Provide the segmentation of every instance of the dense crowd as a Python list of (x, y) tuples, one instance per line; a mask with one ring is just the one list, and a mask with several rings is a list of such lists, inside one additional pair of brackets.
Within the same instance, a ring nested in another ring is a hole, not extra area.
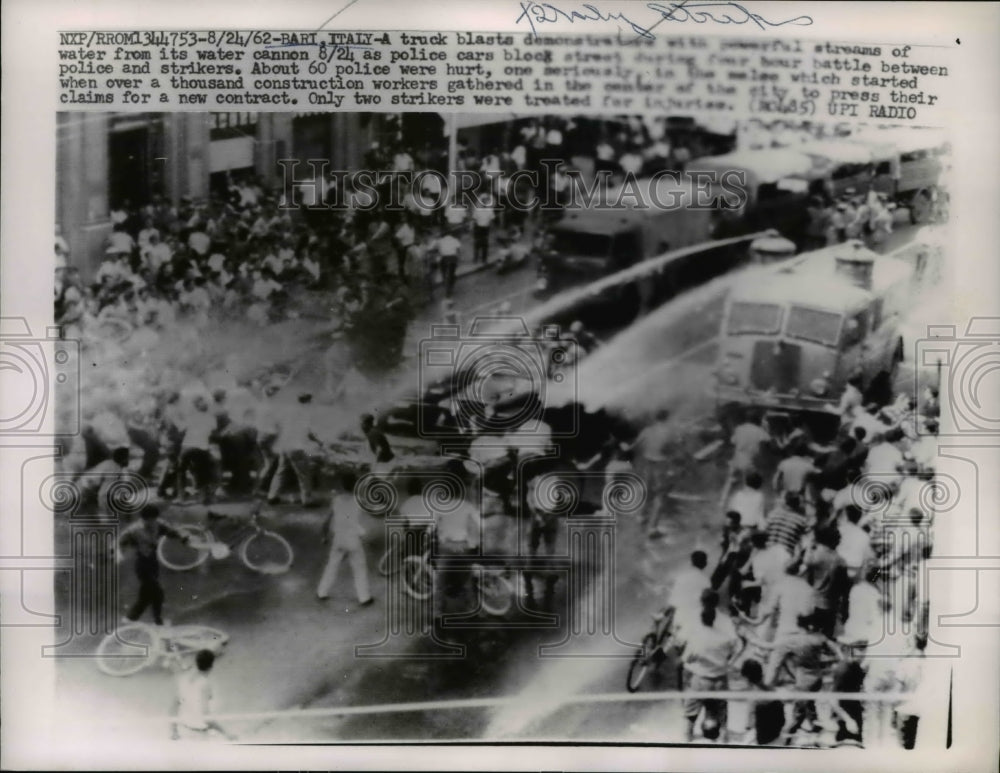
[(803, 249), (810, 250), (841, 243), (847, 240), (862, 240), (870, 249), (879, 250), (893, 231), (894, 215), (897, 205), (888, 196), (873, 189), (861, 196), (854, 188), (848, 188), (843, 195), (835, 199), (831, 197), (811, 196), (807, 205), (808, 221)]
[[(918, 401), (908, 396), (864, 394), (859, 380), (851, 380), (838, 407), (839, 430), (834, 440), (820, 444), (802, 419), (785, 426), (752, 411), (733, 431), (728, 481), (722, 494), (721, 558), (711, 569), (706, 552), (696, 551), (673, 584), (669, 598), (686, 686), (703, 690), (735, 689), (858, 692), (914, 692), (918, 687), (927, 639), (928, 607), (918, 581), (933, 547), (934, 504), (942, 500), (934, 490), (938, 410), (936, 392), (929, 388)], [(732, 704), (728, 717), (725, 700), (686, 700), (689, 739), (695, 737), (696, 724), (704, 738), (765, 744), (862, 744), (893, 724), (904, 747), (912, 748), (922, 707), (915, 701), (886, 709), (850, 700), (828, 702), (796, 701), (790, 705), (762, 699)], [(908, 652), (881, 652), (875, 648), (892, 630), (906, 632)], [(728, 615), (720, 601), (728, 598)]]

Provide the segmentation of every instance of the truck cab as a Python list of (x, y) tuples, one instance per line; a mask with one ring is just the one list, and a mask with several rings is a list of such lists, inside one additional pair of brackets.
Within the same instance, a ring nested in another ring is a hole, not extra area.
[(715, 372), (717, 400), (721, 409), (742, 406), (798, 412), (825, 412), (836, 406), (849, 378), (860, 374), (865, 384), (883, 371), (891, 375), (904, 354), (899, 322), (913, 278), (913, 263), (867, 250), (858, 240), (804, 254), (751, 275), (733, 287), (727, 299), (720, 334), (720, 347)]

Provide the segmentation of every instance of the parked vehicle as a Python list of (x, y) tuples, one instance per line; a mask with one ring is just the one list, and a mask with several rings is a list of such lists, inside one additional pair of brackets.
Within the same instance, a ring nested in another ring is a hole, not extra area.
[(948, 196), (942, 185), (950, 146), (948, 135), (940, 130), (897, 128), (868, 131), (851, 136), (854, 140), (892, 148), (890, 157), (877, 162), (871, 187), (896, 201), (898, 205), (909, 209), (911, 222), (915, 224), (929, 223), (933, 218), (936, 210), (942, 209), (940, 200)]
[(698, 159), (689, 164), (687, 170), (694, 181), (704, 174), (704, 180), (713, 180), (712, 197), (716, 204), (713, 208), (712, 238), (721, 238), (774, 228), (800, 246), (808, 223), (807, 204), (809, 194), (822, 177), (811, 157), (791, 148), (772, 149), (739, 150), (728, 154)]
[(539, 256), (539, 277), (536, 290), (539, 294), (547, 294), (574, 284), (595, 280), (622, 270), (642, 261), (677, 249), (707, 241), (711, 238), (711, 199), (697, 200), (695, 191), (686, 178), (665, 175), (645, 179), (604, 191), (592, 201), (570, 205), (561, 219), (552, 227), (550, 244)]

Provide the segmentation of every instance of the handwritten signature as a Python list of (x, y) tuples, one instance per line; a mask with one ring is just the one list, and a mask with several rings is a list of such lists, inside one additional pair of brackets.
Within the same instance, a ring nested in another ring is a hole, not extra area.
[(809, 26), (813, 23), (812, 17), (804, 15), (780, 21), (771, 21), (750, 11), (737, 2), (691, 2), (647, 3), (646, 8), (658, 14), (658, 18), (648, 27), (631, 20), (624, 13), (604, 11), (589, 3), (580, 5), (578, 9), (566, 10), (553, 4), (521, 0), (519, 4), (522, 10), (515, 23), (527, 22), (533, 33), (537, 34), (537, 25), (565, 20), (574, 23), (578, 21), (618, 21), (629, 26), (640, 38), (654, 39), (653, 30), (664, 22), (683, 22), (729, 24), (739, 25), (754, 24), (761, 30), (788, 25)]

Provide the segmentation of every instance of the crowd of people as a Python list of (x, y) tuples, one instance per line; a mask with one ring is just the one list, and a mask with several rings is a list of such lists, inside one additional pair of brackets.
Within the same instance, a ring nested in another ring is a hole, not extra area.
[(809, 250), (841, 243), (847, 240), (861, 240), (870, 248), (878, 250), (893, 231), (894, 216), (897, 206), (886, 194), (873, 189), (862, 195), (853, 188), (847, 188), (843, 194), (835, 199), (831, 197), (811, 196), (807, 205), (808, 220), (804, 249)]
[[(698, 550), (674, 581), (668, 603), (674, 610), (674, 644), (679, 647), (685, 685), (700, 690), (750, 689), (763, 692), (783, 687), (802, 692), (914, 692), (919, 684), (929, 620), (928, 601), (919, 590), (919, 578), (933, 549), (936, 440), (939, 412), (936, 393), (929, 387), (918, 401), (907, 395), (865, 395), (858, 379), (851, 380), (837, 409), (840, 427), (834, 439), (820, 443), (805, 421), (781, 422), (751, 411), (730, 437), (733, 453), (720, 503), (723, 513), (719, 561), (711, 568), (705, 551)], [(915, 701), (887, 710), (858, 701), (733, 702), (728, 713), (726, 700), (685, 700), (688, 736), (768, 745), (799, 744), (861, 745), (893, 724), (905, 749), (913, 746), (921, 709)], [(892, 630), (906, 632), (907, 652), (878, 653), (875, 648)]]
[[(512, 202), (543, 199), (547, 191), (512, 192), (508, 183), (513, 173), (554, 157), (568, 166), (587, 146), (596, 171), (640, 175), (683, 167), (697, 149), (670, 141), (665, 120), (630, 118), (583, 127), (568, 118), (529, 121), (502, 147), (459, 152), (459, 166), (490, 173), (470, 204), (433, 187), (403, 191), (402, 212), (383, 206), (394, 198), (377, 190), (369, 202), (353, 177), (323, 191), (324, 200), (351, 201), (354, 206), (288, 210), (288, 193), (266, 192), (250, 178), (229, 181), (226, 192), (199, 203), (184, 198), (176, 208), (158, 197), (143, 207), (116, 206), (105, 258), (89, 286), (69, 263), (66, 243), (57, 232), (56, 320), (88, 349), (115, 338), (121, 353), (150, 350), (181, 327), (207, 337), (221, 321), (262, 326), (300, 314), (303, 293), (322, 295), (335, 335), (352, 343), (355, 363), (368, 370), (387, 370), (400, 361), (406, 330), (417, 309), (440, 292), (451, 299), (461, 261), (519, 266), (547, 247), (545, 222)], [(835, 441), (818, 442), (804, 420), (783, 428), (752, 414), (732, 434), (733, 456), (721, 502), (723, 520), (721, 558), (710, 570), (706, 553), (698, 550), (674, 583), (670, 598), (686, 687), (713, 690), (741, 686), (766, 691), (784, 683), (804, 692), (830, 688), (843, 692), (913, 690), (926, 637), (926, 607), (914, 579), (931, 550), (934, 516), (924, 489), (933, 484), (937, 412), (933, 393), (921, 400), (864, 392), (853, 380), (837, 409), (841, 426)], [(83, 507), (114, 516), (109, 491), (116, 481), (136, 471), (162, 500), (210, 502), (217, 496), (258, 494), (278, 503), (290, 485), (301, 507), (317, 506), (314, 464), (324, 406), (268, 377), (239, 378), (228, 365), (210, 377), (181, 373), (169, 382), (148, 363), (125, 391), (83, 395), (82, 433), (68, 441), (62, 464), (79, 481)], [(778, 743), (804, 731), (827, 729), (835, 741), (862, 743), (872, 720), (860, 702), (759, 702), (740, 715), (723, 701), (692, 699), (684, 703), (689, 737)], [(811, 247), (862, 237), (875, 247), (891, 232), (893, 204), (874, 191), (861, 198), (849, 189), (839, 201), (810, 200)], [(673, 482), (669, 417), (662, 414), (628, 447), (617, 444), (602, 459), (610, 476), (637, 461), (652, 493), (646, 526), (652, 539), (661, 535)], [(328, 599), (342, 560), (352, 565), (359, 605), (371, 603), (353, 480), (344, 476), (332, 505), (333, 545), (316, 596)], [(153, 546), (164, 529), (149, 509), (125, 539), (138, 553), (139, 597), (128, 615), (134, 620), (150, 606), (158, 622), (163, 611)], [(449, 577), (447, 555), (469, 555), (490, 514), (459, 507), (437, 524), (442, 573)], [(865, 658), (865, 647), (878, 641), (887, 615), (914, 628), (913, 657), (896, 661)], [(365, 168), (418, 171), (414, 151), (402, 141), (369, 149)], [(539, 507), (527, 508), (531, 551), (554, 549), (556, 521)], [(388, 464), (394, 455), (382, 430), (366, 417), (360, 426), (376, 465)], [(916, 720), (897, 711), (905, 745), (911, 744)], [(491, 500), (503, 514), (513, 510), (501, 483)], [(585, 352), (598, 344), (582, 328), (570, 331)], [(559, 202), (569, 183), (558, 173), (548, 179)], [(424, 202), (443, 194), (448, 206), (431, 208)], [(886, 538), (902, 529), (910, 539)]]

